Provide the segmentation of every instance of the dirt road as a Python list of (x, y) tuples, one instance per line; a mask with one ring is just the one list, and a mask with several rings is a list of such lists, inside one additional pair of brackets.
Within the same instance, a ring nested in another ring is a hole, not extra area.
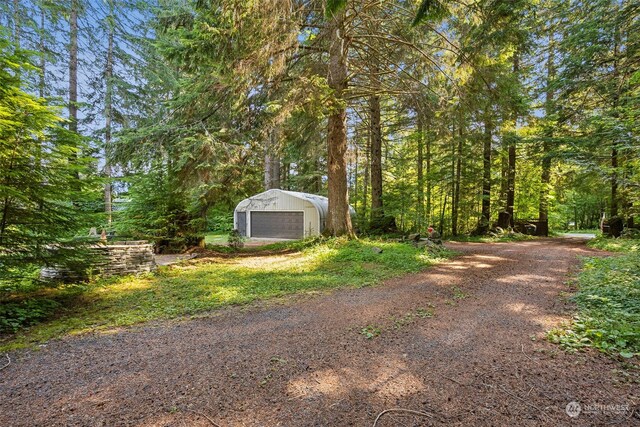
[[(376, 287), (342, 290), (325, 295), (294, 297), (278, 302), (222, 310), (207, 318), (159, 323), (106, 334), (82, 336), (49, 343), (40, 350), (11, 353), (12, 365), (0, 372), (0, 426), (62, 425), (105, 426), (372, 426), (378, 414), (389, 408), (405, 408), (425, 414), (388, 412), (379, 417), (377, 426), (485, 426), (640, 425), (640, 419), (631, 413), (640, 403), (640, 387), (633, 372), (597, 353), (568, 354), (543, 339), (545, 331), (569, 319), (571, 307), (563, 296), (568, 276), (578, 265), (578, 256), (591, 253), (579, 240), (560, 239), (498, 244), (455, 243), (450, 245), (462, 255), (420, 274), (403, 277)], [(580, 402), (583, 411), (573, 419), (564, 410), (571, 401)]]

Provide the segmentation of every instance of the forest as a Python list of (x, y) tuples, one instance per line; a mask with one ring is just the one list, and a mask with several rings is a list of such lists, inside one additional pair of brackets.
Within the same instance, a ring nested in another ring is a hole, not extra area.
[(640, 102), (640, 0), (2, 0), (0, 8), (0, 425), (261, 426), (537, 425), (629, 425), (640, 418)]
[[(538, 234), (570, 229), (596, 229), (605, 219), (615, 235), (634, 228), (640, 194), (639, 117), (640, 109), (640, 3), (623, 0), (567, 1), (553, 0), (396, 1), (122, 0), (87, 1), (10, 0), (0, 5), (0, 133), (0, 247), (3, 280), (23, 276), (24, 266), (78, 261), (78, 248), (91, 228), (116, 236), (197, 244), (208, 231), (229, 232), (235, 203), (263, 189), (278, 188), (329, 196), (326, 234), (331, 236), (423, 232), (431, 225), (444, 236), (482, 235), (492, 230), (538, 224)], [(349, 204), (357, 211), (352, 221)]]

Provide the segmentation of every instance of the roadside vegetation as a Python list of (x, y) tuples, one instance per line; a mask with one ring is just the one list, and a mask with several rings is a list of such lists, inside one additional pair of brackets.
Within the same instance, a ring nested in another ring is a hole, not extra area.
[(591, 247), (612, 252), (619, 252), (628, 254), (633, 253), (638, 254), (640, 251), (640, 239), (618, 238), (617, 239), (601, 236), (589, 241), (588, 245)]
[(580, 229), (576, 230), (572, 229), (567, 229), (560, 232), (559, 234), (567, 233), (574, 234), (593, 234), (597, 236), (601, 236), (601, 230), (597, 228), (591, 228), (587, 229)]
[(528, 235), (521, 233), (506, 232), (504, 233), (500, 233), (485, 235), (481, 235), (477, 236), (473, 235), (462, 235), (450, 237), (448, 240), (463, 242), (489, 243), (502, 242), (524, 241), (531, 240), (535, 240), (537, 236)]
[(576, 303), (578, 311), (571, 325), (565, 329), (560, 328), (550, 331), (549, 338), (566, 348), (574, 350), (588, 347), (592, 347), (607, 353), (629, 358), (640, 355), (640, 239), (615, 239), (599, 237), (588, 243), (592, 247), (620, 253), (615, 256), (601, 258), (597, 257), (585, 259), (582, 271), (577, 278), (578, 291), (572, 298)]
[[(27, 346), (67, 335), (115, 328), (152, 320), (201, 314), (221, 307), (280, 297), (292, 294), (324, 291), (344, 287), (358, 287), (374, 285), (385, 279), (421, 270), (449, 254), (446, 250), (432, 252), (405, 243), (368, 239), (352, 240), (340, 239), (318, 240), (272, 244), (259, 251), (252, 247), (248, 252), (257, 256), (231, 256), (227, 253), (195, 260), (165, 268), (152, 275), (102, 280), (27, 293), (14, 293), (2, 301), (0, 316), (0, 326), (5, 334), (0, 351)], [(237, 252), (242, 255), (246, 250)]]

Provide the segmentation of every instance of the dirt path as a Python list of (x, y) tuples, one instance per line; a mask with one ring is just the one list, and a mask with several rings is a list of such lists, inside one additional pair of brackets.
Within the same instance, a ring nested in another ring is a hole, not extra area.
[[(546, 330), (569, 318), (569, 308), (559, 294), (567, 291), (566, 276), (578, 265), (577, 256), (591, 252), (579, 240), (557, 239), (504, 244), (450, 244), (463, 255), (424, 273), (400, 278), (378, 287), (336, 291), (329, 295), (295, 297), (281, 302), (221, 311), (211, 317), (179, 322), (167, 322), (110, 334), (82, 336), (49, 343), (39, 351), (12, 353), (13, 363), (0, 373), (0, 426), (55, 425), (110, 426), (214, 426), (202, 413), (221, 426), (371, 426), (379, 412), (389, 408), (406, 408), (430, 413), (429, 417), (392, 412), (381, 416), (377, 426), (483, 426), (640, 425), (640, 419), (629, 411), (601, 408), (588, 415), (586, 405), (630, 405), (633, 410), (640, 402), (640, 388), (617, 363), (595, 353), (570, 355), (542, 339)], [(584, 411), (576, 418), (567, 417), (565, 406), (573, 400), (581, 403)], [(379, 329), (380, 335), (369, 340), (360, 332), (365, 326), (374, 336)]]

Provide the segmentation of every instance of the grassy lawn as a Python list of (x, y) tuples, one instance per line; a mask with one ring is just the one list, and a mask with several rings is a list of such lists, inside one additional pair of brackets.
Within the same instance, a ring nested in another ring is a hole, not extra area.
[(590, 241), (589, 246), (622, 253), (617, 256), (602, 258), (589, 258), (584, 261), (583, 269), (578, 278), (578, 292), (572, 297), (577, 305), (578, 311), (571, 325), (564, 329), (555, 329), (549, 333), (550, 339), (569, 349), (579, 349), (585, 347), (593, 347), (605, 352), (629, 358), (640, 354), (640, 239), (614, 239), (601, 237)]
[[(342, 287), (359, 287), (373, 285), (392, 277), (419, 271), (449, 254), (445, 251), (437, 256), (408, 244), (361, 239), (353, 241), (331, 240), (320, 243), (299, 242), (270, 245), (269, 249), (297, 249), (292, 253), (277, 253), (265, 256), (223, 257), (207, 258), (165, 268), (155, 274), (144, 277), (127, 277), (110, 280), (103, 280), (83, 286), (71, 286), (30, 295), (31, 300), (53, 301), (57, 304), (56, 317), (50, 318), (10, 336), (0, 344), (0, 351), (28, 346), (64, 335), (111, 329), (157, 319), (166, 319), (206, 312), (217, 308), (298, 293), (327, 290)], [(383, 253), (375, 253), (374, 246), (382, 249)]]
[(535, 240), (537, 236), (526, 235), (521, 233), (515, 233), (511, 234), (506, 233), (493, 236), (481, 236), (461, 235), (453, 237), (447, 238), (447, 240), (462, 242), (487, 243), (520, 241)]
[(208, 245), (223, 245), (227, 244), (228, 233), (210, 233), (206, 235), (205, 236), (205, 243)]

